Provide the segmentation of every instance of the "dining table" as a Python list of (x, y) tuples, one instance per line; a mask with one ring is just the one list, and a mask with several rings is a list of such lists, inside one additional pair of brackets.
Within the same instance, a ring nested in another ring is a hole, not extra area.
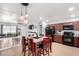
[(30, 37), (27, 38), (29, 39), (33, 39), (33, 43), (35, 44), (35, 49), (34, 47), (35, 51), (35, 55), (37, 55), (38, 52), (37, 51), (40, 44), (42, 44), (44, 38), (49, 38), (46, 36), (42, 36), (37, 38), (33, 38), (31, 35)]
[(41, 37), (36, 39), (37, 38), (33, 38), (33, 42), (35, 43), (35, 55), (37, 55), (37, 49), (40, 44), (42, 44), (43, 38), (49, 38), (45, 36)]

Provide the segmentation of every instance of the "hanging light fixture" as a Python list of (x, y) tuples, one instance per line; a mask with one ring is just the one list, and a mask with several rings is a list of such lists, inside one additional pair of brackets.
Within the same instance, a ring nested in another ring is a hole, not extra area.
[[(23, 24), (27, 24), (28, 20), (27, 21), (28, 18), (27, 9), (26, 9), (28, 5), (28, 3), (21, 3), (21, 12), (20, 23)], [(23, 11), (23, 9), (24, 9), (24, 10)]]

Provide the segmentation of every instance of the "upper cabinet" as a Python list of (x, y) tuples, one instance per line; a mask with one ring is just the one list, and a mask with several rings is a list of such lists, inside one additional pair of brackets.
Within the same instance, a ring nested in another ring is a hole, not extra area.
[(77, 30), (78, 32), (79, 28), (79, 21), (74, 21), (76, 22), (69, 22), (56, 24), (50, 24), (55, 27), (55, 30), (63, 30), (63, 26), (65, 26), (70, 25), (74, 27), (74, 30)]
[(74, 22), (74, 30), (79, 30), (79, 22)]
[(77, 25), (79, 25), (79, 21), (74, 21), (76, 22), (72, 22), (64, 23), (64, 25), (70, 25), (74, 26), (74, 30), (79, 30), (79, 26)]
[(59, 24), (55, 24), (55, 30), (63, 30), (63, 24), (61, 23)]

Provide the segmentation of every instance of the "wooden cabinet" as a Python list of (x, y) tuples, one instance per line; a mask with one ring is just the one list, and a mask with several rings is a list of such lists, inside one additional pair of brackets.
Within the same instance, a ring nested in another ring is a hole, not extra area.
[[(61, 43), (63, 44), (63, 39), (61, 35), (54, 35), (54, 42)], [(73, 46), (78, 47), (79, 47), (79, 37), (74, 37), (73, 44)]]
[(79, 22), (74, 22), (74, 30), (79, 30)]
[(62, 30), (63, 28), (63, 24), (56, 24), (54, 25), (56, 30)]
[(62, 38), (62, 36), (60, 35), (54, 35), (54, 41), (58, 43), (63, 43)]
[(79, 47), (79, 37), (74, 37), (74, 45), (75, 47)]
[(74, 30), (79, 30), (79, 21), (74, 21), (76, 22), (68, 22), (63, 24), (66, 25), (73, 25), (74, 26)]
[(79, 30), (79, 21), (74, 21), (76, 22), (69, 22), (56, 24), (50, 24), (50, 26), (54, 26), (56, 30), (62, 30), (64, 25), (70, 25), (74, 26), (74, 30)]
[[(79, 21), (74, 21), (76, 22), (68, 22), (56, 24), (50, 24), (52, 28), (53, 25), (55, 27), (55, 31), (62, 31), (63, 30), (63, 26), (67, 25), (71, 25), (74, 26), (74, 31), (79, 31)], [(54, 41), (58, 43), (62, 43), (63, 45), (63, 39), (61, 35), (54, 35)], [(73, 46), (78, 47), (79, 47), (79, 37), (74, 37), (73, 44)]]

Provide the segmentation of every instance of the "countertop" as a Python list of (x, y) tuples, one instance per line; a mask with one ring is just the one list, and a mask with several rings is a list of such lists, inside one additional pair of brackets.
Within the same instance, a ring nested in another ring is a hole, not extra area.
[(0, 40), (7, 39), (19, 38), (21, 36), (16, 36), (14, 37), (8, 37), (0, 38)]
[(71, 30), (73, 31), (65, 30), (61, 30), (63, 31), (58, 32), (60, 31), (56, 31), (55, 35), (59, 35), (63, 36), (63, 34), (65, 31), (68, 32), (73, 32), (74, 33), (74, 37), (79, 37), (79, 31), (77, 31)]

